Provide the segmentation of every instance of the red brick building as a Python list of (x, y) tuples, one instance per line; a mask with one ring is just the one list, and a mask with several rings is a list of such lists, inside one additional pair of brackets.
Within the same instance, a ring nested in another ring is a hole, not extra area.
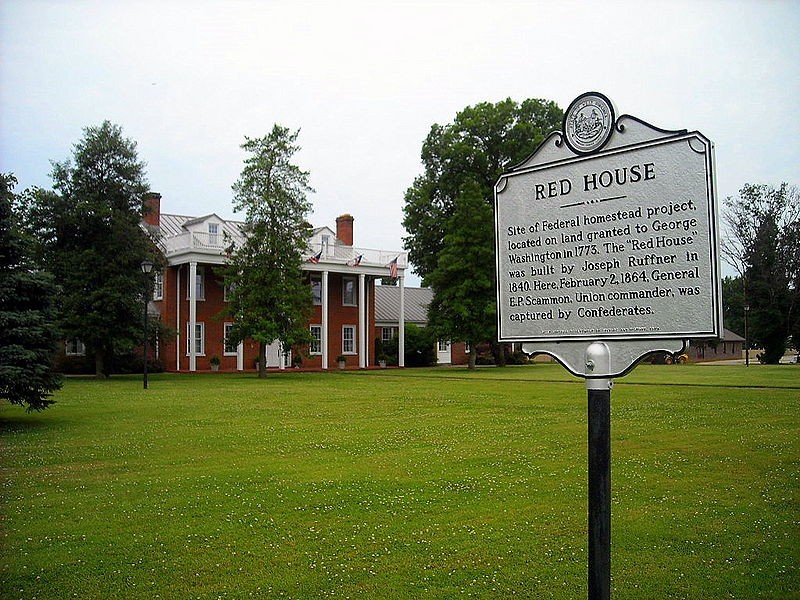
[[(233, 241), (242, 239), (241, 223), (222, 219), (216, 214), (194, 217), (161, 213), (161, 194), (151, 193), (146, 202), (150, 209), (142, 224), (152, 235), (163, 253), (167, 267), (156, 275), (153, 299), (148, 310), (159, 315), (163, 323), (177, 331), (177, 338), (158, 344), (157, 355), (167, 371), (194, 371), (211, 369), (211, 357), (219, 357), (221, 370), (247, 370), (255, 368), (259, 344), (249, 339), (234, 347), (225, 344), (227, 330), (232, 324), (232, 318), (223, 316), (226, 296), (220, 269), (227, 259), (225, 249)], [(347, 214), (336, 219), (336, 231), (324, 226), (314, 230), (306, 249), (309, 259), (302, 266), (314, 299), (314, 311), (309, 327), (315, 340), (306, 348), (282, 349), (276, 340), (267, 350), (267, 368), (285, 368), (294, 365), (300, 356), (304, 368), (337, 368), (337, 357), (342, 356), (348, 368), (365, 368), (377, 363), (369, 335), (375, 328), (375, 281), (389, 275), (394, 264), (402, 287), (408, 256), (402, 251), (365, 249), (354, 246), (354, 218)]]

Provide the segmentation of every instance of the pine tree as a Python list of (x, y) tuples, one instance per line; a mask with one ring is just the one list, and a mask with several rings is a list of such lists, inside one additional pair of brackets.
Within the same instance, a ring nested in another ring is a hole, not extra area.
[(246, 138), (242, 148), (249, 153), (240, 177), (233, 186), (235, 211), (245, 211), (244, 240), (234, 250), (225, 270), (225, 278), (229, 291), (228, 314), (234, 317), (234, 324), (230, 331), (228, 343), (234, 344), (246, 339), (253, 339), (259, 343), (259, 377), (266, 377), (266, 347), (277, 339), (286, 350), (297, 344), (310, 341), (310, 334), (306, 326), (312, 305), (311, 289), (301, 269), (312, 228), (307, 219), (311, 206), (306, 194), (313, 191), (308, 184), (309, 174), (290, 162), (300, 148), (295, 144), (300, 130), (294, 131), (276, 124), (268, 135), (256, 139)]
[(28, 411), (41, 410), (54, 403), (50, 396), (61, 386), (61, 377), (52, 370), (52, 358), (58, 339), (55, 309), (56, 286), (51, 274), (33, 269), (29, 260), (30, 244), (20, 231), (14, 213), (14, 188), (16, 181), (13, 175), (0, 175), (0, 397), (18, 405), (26, 406)]

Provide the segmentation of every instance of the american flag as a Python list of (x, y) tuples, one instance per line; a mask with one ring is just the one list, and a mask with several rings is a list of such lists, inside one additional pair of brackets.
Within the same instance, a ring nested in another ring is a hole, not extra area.
[(322, 248), (317, 254), (309, 258), (308, 261), (312, 263), (319, 263), (322, 253)]
[(397, 265), (399, 256), (398, 256), (389, 263), (390, 277), (393, 278), (397, 278), (398, 276), (398, 267)]
[(350, 266), (359, 266), (362, 259), (363, 255), (360, 255), (355, 258), (350, 260), (347, 264)]

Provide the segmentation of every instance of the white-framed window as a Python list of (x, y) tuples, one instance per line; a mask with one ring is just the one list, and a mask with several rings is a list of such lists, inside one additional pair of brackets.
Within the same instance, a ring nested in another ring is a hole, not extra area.
[(223, 302), (229, 302), (230, 300), (230, 296), (232, 291), (235, 287), (236, 283), (230, 283), (232, 284), (227, 284), (223, 285)]
[(322, 354), (322, 325), (310, 325), (310, 330), (312, 339), (309, 350), (310, 354), (314, 355), (318, 355)]
[(187, 322), (187, 342), (186, 351), (187, 357), (190, 353), (192, 348), (191, 344), (194, 344), (195, 352), (196, 356), (201, 356), (205, 355), (205, 348), (204, 341), (205, 337), (204, 332), (204, 322), (195, 322), (195, 328), (194, 335), (191, 335), (190, 324)]
[(450, 346), (450, 342), (446, 340), (439, 340), (438, 343), (438, 351), (441, 352), (446, 352), (448, 351)]
[(321, 275), (317, 274), (311, 274), (310, 279), (312, 293), (313, 305), (322, 305), (322, 279)]
[(465, 342), (465, 352), (467, 353), (471, 353), (471, 348), (469, 343), (467, 342)]
[(163, 276), (163, 272), (157, 271), (154, 276), (153, 300), (163, 300), (164, 282)]
[(208, 223), (208, 229), (209, 245), (215, 246), (219, 244), (219, 223)]
[(85, 356), (85, 347), (82, 341), (76, 338), (71, 339), (66, 341), (65, 346), (65, 354), (68, 356)]
[(398, 327), (382, 327), (381, 336), (382, 341), (388, 342), (397, 337), (398, 331)]
[(342, 304), (345, 306), (357, 306), (357, 301), (356, 293), (357, 287), (357, 279), (354, 277), (342, 277)]
[(342, 354), (356, 354), (356, 346), (355, 339), (356, 325), (343, 325), (342, 330)]
[[(196, 270), (196, 279), (195, 283), (196, 289), (196, 300), (200, 301), (205, 300), (204, 273), (204, 267), (198, 266)], [(187, 285), (187, 299), (189, 299), (189, 289)]]
[(330, 236), (325, 234), (324, 233), (321, 237), (321, 246), (323, 253), (324, 257), (328, 255), (328, 251), (330, 240)]
[(227, 356), (234, 356), (238, 354), (238, 344), (233, 344), (229, 343), (229, 333), (234, 324), (231, 322), (225, 322), (223, 331), (224, 331), (223, 347), (224, 351), (223, 354)]

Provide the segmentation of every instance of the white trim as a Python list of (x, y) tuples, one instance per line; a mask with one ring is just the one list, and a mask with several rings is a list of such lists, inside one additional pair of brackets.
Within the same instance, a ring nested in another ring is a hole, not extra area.
[[(188, 332), (196, 332), (196, 307), (197, 299), (196, 294), (197, 288), (196, 284), (197, 278), (197, 263), (192, 261), (189, 265), (189, 275), (187, 283), (189, 294), (189, 328), (187, 331), (187, 345), (189, 342)], [(196, 371), (196, 358), (197, 356), (195, 344), (188, 344), (189, 367), (189, 371), (192, 372)]]
[(72, 338), (65, 341), (65, 356), (85, 356), (86, 352), (84, 343), (80, 339), (76, 338)]
[(192, 292), (195, 291), (195, 301), (205, 301), (205, 270), (204, 266), (200, 265), (196, 262), (192, 261), (189, 266), (194, 265), (196, 270), (194, 278), (190, 279), (195, 282), (193, 286), (189, 287), (187, 284), (187, 299), (191, 299)]
[[(319, 356), (323, 354), (322, 349), (322, 324), (315, 324), (311, 323), (313, 324), (309, 324), (309, 329), (312, 333), (312, 341), (309, 345), (309, 354), (312, 356)], [(320, 341), (319, 342), (319, 350), (317, 351), (312, 350), (313, 345), (316, 340)], [(319, 332), (319, 338), (316, 338), (313, 334), (314, 328), (318, 328)]]
[[(350, 275), (343, 275), (341, 279), (342, 281), (342, 306), (353, 307), (358, 306), (358, 278)], [(346, 292), (347, 288), (347, 284), (352, 282), (352, 298), (350, 302), (347, 301), (347, 296)], [(359, 275), (363, 277), (363, 273)]]
[(238, 343), (237, 345), (237, 349), (229, 352), (226, 342), (228, 335), (227, 329), (235, 324), (232, 322), (223, 322), (223, 356), (237, 356), (238, 352)]
[(152, 299), (155, 301), (163, 300), (164, 288), (164, 275), (162, 271), (155, 271), (153, 282), (153, 295)]
[[(357, 326), (350, 324), (343, 324), (342, 327), (342, 344), (341, 353), (344, 355), (355, 355), (358, 353), (357, 340)], [(353, 347), (351, 350), (345, 350), (345, 342), (348, 341), (345, 335), (345, 331), (351, 329), (352, 329), (352, 336), (349, 341), (352, 341)]]
[(404, 291), (404, 276), (400, 274), (398, 278), (399, 292), (399, 321), (398, 332), (399, 336), (398, 343), (398, 366), (404, 367), (405, 337)]
[(359, 367), (363, 369), (367, 367), (366, 358), (367, 350), (366, 337), (366, 327), (367, 317), (366, 312), (367, 308), (366, 297), (366, 277), (363, 273), (359, 275), (358, 285), (359, 319), (358, 339), (359, 357)]
[(328, 313), (329, 309), (329, 271), (323, 271), (322, 286), (322, 369), (328, 369), (329, 361), (328, 335), (329, 329), (329, 317)]
[[(190, 327), (190, 323), (187, 322), (186, 336), (187, 342), (186, 355), (191, 357), (193, 352), (197, 356), (205, 356), (205, 326), (204, 322), (197, 322), (194, 324), (194, 328)], [(197, 345), (198, 341), (200, 346), (198, 351)], [(194, 331), (194, 335), (192, 335), (192, 331)]]

